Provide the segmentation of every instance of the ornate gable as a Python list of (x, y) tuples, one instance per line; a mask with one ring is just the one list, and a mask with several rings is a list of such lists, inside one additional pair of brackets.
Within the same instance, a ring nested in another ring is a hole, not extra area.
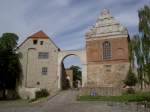
[(97, 20), (95, 25), (91, 28), (89, 32), (86, 33), (86, 35), (88, 38), (93, 37), (101, 37), (115, 35), (121, 35), (119, 34), (123, 35), (123, 34), (127, 35), (128, 33), (127, 29), (124, 27), (113, 17), (108, 9), (104, 9), (101, 13)]

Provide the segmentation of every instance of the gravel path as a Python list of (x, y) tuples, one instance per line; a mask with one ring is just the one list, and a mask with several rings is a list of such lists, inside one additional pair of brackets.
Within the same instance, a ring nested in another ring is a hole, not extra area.
[(73, 91), (69, 90), (70, 91), (63, 91), (59, 93), (59, 94), (52, 98), (47, 101), (43, 102), (39, 104), (34, 105), (30, 105), (15, 107), (10, 107), (8, 108), (4, 107), (0, 107), (0, 112), (147, 112), (149, 111), (145, 110), (143, 106), (137, 107), (135, 103), (127, 104), (121, 103), (103, 102), (78, 102), (74, 99), (76, 99), (77, 91)]

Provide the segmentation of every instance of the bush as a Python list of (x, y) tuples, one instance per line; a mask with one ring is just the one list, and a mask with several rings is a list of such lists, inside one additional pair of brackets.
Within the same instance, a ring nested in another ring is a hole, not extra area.
[(3, 92), (4, 91), (0, 90), (0, 100), (13, 100), (20, 99), (20, 97), (17, 91), (15, 90), (6, 90), (5, 97), (3, 97)]
[(128, 94), (135, 94), (135, 90), (132, 88), (128, 88), (126, 92)]
[(41, 90), (36, 92), (36, 98), (39, 98), (49, 96), (49, 92), (45, 89), (41, 89)]
[(126, 78), (124, 81), (124, 84), (130, 87), (135, 86), (137, 82), (137, 79), (135, 75), (132, 71), (131, 68), (130, 68)]

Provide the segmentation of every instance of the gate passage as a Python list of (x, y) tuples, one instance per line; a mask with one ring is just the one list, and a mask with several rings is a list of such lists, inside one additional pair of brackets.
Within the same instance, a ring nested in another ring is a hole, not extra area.
[(69, 56), (72, 55), (78, 56), (80, 59), (82, 66), (82, 87), (85, 87), (87, 82), (87, 70), (86, 55), (86, 51), (84, 50), (67, 50), (63, 51), (60, 51), (58, 55), (58, 74), (57, 72), (58, 80), (58, 88), (61, 89), (61, 82), (62, 70), (61, 66), (62, 67), (61, 65), (64, 59)]

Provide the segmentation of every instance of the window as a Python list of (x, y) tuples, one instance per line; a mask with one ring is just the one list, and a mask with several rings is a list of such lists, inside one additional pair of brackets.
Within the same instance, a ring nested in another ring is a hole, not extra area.
[(39, 81), (35, 84), (40, 85), (40, 82)]
[(40, 41), (40, 45), (43, 45), (44, 41)]
[(106, 73), (107, 72), (111, 72), (111, 66), (113, 65), (104, 65)]
[(33, 40), (33, 44), (36, 45), (38, 42), (38, 40)]
[(111, 46), (110, 42), (107, 41), (103, 43), (103, 59), (110, 59), (111, 57)]
[(105, 67), (110, 68), (111, 68), (112, 65), (105, 65)]
[(49, 53), (47, 52), (39, 52), (38, 57), (40, 59), (48, 59), (49, 57)]
[(48, 70), (47, 67), (42, 67), (42, 75), (47, 75)]

